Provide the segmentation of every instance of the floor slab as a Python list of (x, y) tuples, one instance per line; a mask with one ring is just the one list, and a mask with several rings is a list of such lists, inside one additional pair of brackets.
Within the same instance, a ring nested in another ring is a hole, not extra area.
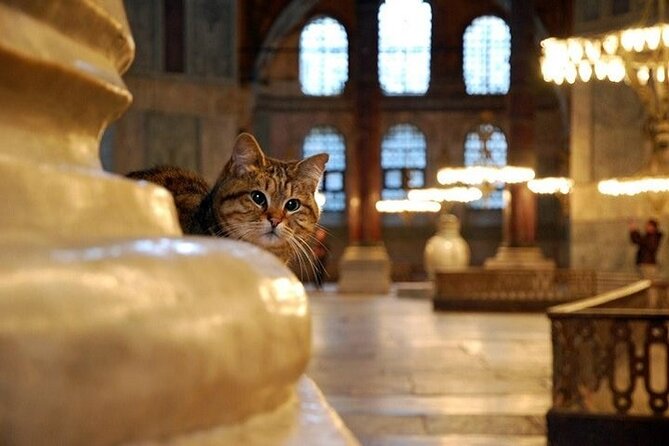
[(533, 446), (545, 444), (544, 416), (550, 405), (551, 357), (549, 322), (543, 314), (468, 313), (464, 312), (433, 312), (430, 300), (398, 298), (391, 295), (339, 295), (334, 292), (310, 292), (312, 308), (314, 349), (309, 374), (317, 383), (330, 403), (365, 446), (489, 446)]

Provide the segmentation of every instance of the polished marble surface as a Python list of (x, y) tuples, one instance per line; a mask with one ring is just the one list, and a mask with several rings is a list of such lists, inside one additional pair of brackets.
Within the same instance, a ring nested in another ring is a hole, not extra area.
[(313, 356), (308, 372), (349, 427), (365, 446), (537, 446), (546, 444), (544, 416), (550, 405), (551, 365), (550, 331), (548, 320), (541, 314), (475, 313), (434, 313), (429, 300), (398, 298), (393, 296), (339, 295), (330, 289), (324, 292), (310, 291), (313, 319)]

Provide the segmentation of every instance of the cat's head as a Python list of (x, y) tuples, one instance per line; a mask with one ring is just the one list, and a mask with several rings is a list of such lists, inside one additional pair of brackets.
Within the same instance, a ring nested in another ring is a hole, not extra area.
[(232, 154), (213, 190), (213, 212), (220, 231), (227, 237), (244, 240), (262, 247), (278, 256), (285, 262), (310, 255), (310, 244), (321, 212), (314, 196), (328, 159), (328, 154), (318, 154), (300, 161), (282, 161), (266, 157), (254, 137), (243, 132), (236, 140)]

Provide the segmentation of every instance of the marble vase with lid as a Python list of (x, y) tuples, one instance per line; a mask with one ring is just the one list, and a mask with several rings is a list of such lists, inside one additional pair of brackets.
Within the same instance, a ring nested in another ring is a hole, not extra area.
[(437, 233), (428, 240), (425, 247), (424, 256), (424, 260), (425, 268), (429, 278), (433, 280), (436, 272), (455, 270), (465, 268), (469, 265), (471, 252), (469, 246), (460, 233), (460, 223), (458, 219), (455, 215), (448, 213), (442, 213), (439, 217)]

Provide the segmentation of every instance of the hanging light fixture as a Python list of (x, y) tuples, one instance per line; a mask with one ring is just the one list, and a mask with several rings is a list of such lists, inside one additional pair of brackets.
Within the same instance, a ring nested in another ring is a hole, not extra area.
[(465, 203), (478, 200), (483, 195), (480, 189), (473, 187), (454, 187), (450, 188), (438, 188), (416, 189), (409, 190), (407, 195), (409, 199), (401, 200), (381, 200), (376, 202), (376, 208), (379, 212), (386, 213), (419, 213), (423, 212), (435, 213), (445, 209), (452, 203)]
[(434, 201), (423, 201), (404, 199), (406, 200), (381, 200), (376, 202), (376, 208), (378, 212), (385, 213), (435, 213), (440, 211), (441, 205)]
[(478, 200), (483, 197), (481, 190), (475, 187), (453, 187), (451, 188), (438, 188), (418, 189), (410, 190), (408, 193), (408, 197), (410, 201), (422, 201), (445, 202), (459, 202), (464, 203)]
[[(643, 17), (643, 25), (587, 37), (572, 37), (565, 39), (548, 38), (542, 42), (541, 70), (545, 81), (557, 84), (606, 80), (617, 83), (623, 81), (635, 91), (644, 106), (646, 114), (646, 129), (653, 146), (653, 152), (647, 166), (631, 177), (607, 179), (599, 182), (598, 189), (601, 193), (609, 195), (635, 195), (643, 193), (656, 193), (669, 192), (669, 23), (665, 22), (666, 0), (652, 0), (647, 2)], [(649, 24), (653, 4), (657, 5), (657, 22)]]
[(493, 158), (493, 153), (489, 145), (491, 139), (496, 131), (495, 127), (488, 122), (491, 118), (490, 113), (484, 113), (483, 119), (484, 123), (477, 128), (476, 134), (480, 142), (480, 152), (476, 164), (462, 167), (445, 167), (438, 170), (437, 181), (443, 185), (452, 185), (461, 184), (473, 186), (481, 186), (485, 189), (491, 189), (506, 184), (522, 183), (531, 180), (535, 175), (534, 170), (530, 168), (506, 165), (501, 167)]
[(573, 180), (565, 177), (547, 177), (543, 178), (533, 179), (527, 182), (529, 190), (536, 194), (548, 195), (552, 194), (557, 195), (559, 194), (564, 195), (569, 194), (573, 186)]

